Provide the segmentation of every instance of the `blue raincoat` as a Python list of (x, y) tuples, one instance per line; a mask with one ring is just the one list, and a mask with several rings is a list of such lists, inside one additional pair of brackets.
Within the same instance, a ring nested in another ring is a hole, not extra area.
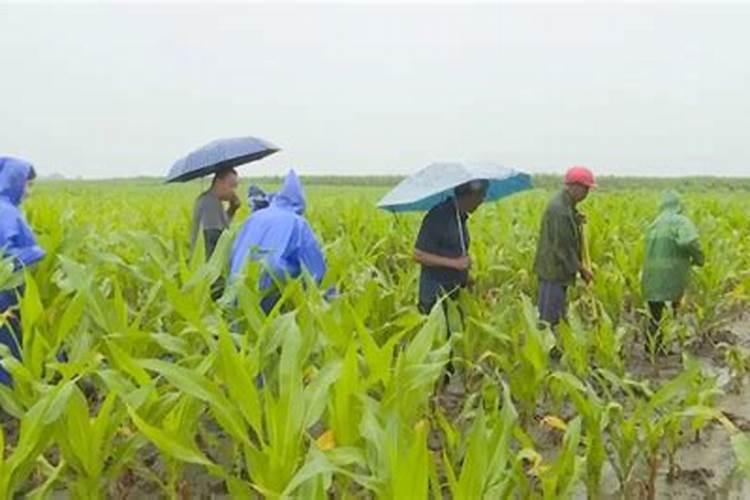
[[(4, 259), (11, 259), (16, 271), (33, 264), (45, 257), (44, 249), (40, 248), (19, 207), (24, 197), (28, 180), (32, 167), (29, 163), (22, 160), (8, 157), (0, 157), (0, 247)], [(20, 360), (21, 355), (20, 346), (21, 340), (20, 323), (17, 314), (0, 328), (0, 344), (6, 345), (14, 356)], [(0, 290), (0, 311), (4, 312), (18, 305), (18, 297), (22, 290)], [(11, 386), (12, 380), (8, 372), (0, 364), (0, 383)]]
[(237, 236), (232, 249), (230, 260), (230, 275), (235, 276), (241, 272), (248, 259), (264, 262), (266, 271), (261, 275), (260, 290), (269, 289), (275, 280), (280, 283), (290, 278), (295, 278), (301, 275), (304, 268), (320, 284), (326, 272), (326, 264), (319, 244), (309, 224), (303, 216), (305, 208), (305, 200), (302, 185), (293, 169), (288, 175), (281, 190), (274, 195), (269, 207), (254, 213), (246, 220)]

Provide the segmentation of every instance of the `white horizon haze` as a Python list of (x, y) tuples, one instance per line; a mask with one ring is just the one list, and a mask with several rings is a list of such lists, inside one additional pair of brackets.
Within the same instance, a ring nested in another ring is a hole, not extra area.
[(536, 173), (559, 173), (572, 164), (588, 164), (597, 174), (627, 176), (750, 176), (750, 29), (750, 4), (477, 4), (473, 5), (357, 4), (25, 4), (0, 4), (0, 152), (32, 160), (41, 175), (59, 174), (93, 179), (165, 175), (173, 161), (215, 138), (254, 135), (278, 144), (283, 152), (241, 168), (241, 176), (281, 175), (290, 167), (305, 175), (406, 175), (434, 161), (454, 160), (492, 162)]

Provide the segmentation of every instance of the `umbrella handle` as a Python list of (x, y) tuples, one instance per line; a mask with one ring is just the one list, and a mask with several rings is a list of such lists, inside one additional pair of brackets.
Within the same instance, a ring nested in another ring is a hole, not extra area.
[(466, 256), (467, 252), (466, 245), (464, 237), (463, 224), (461, 219), (457, 201), (454, 197), (454, 204), (457, 224), (462, 254), (462, 256)]

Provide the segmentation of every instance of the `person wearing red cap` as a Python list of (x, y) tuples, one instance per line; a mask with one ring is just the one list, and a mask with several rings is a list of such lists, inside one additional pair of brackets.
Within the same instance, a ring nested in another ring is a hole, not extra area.
[(577, 209), (578, 204), (585, 200), (589, 192), (595, 185), (593, 173), (587, 167), (575, 166), (566, 172), (564, 188), (554, 196), (547, 206), (542, 219), (534, 267), (539, 280), (539, 289), (538, 306), (540, 319), (554, 327), (565, 317), (567, 306), (567, 288), (575, 283), (578, 273), (587, 283), (593, 279), (592, 271), (584, 266), (582, 259), (581, 228), (586, 219)]

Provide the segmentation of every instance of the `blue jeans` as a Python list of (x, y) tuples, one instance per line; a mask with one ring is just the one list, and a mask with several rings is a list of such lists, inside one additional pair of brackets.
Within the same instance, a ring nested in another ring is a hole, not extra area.
[(567, 286), (563, 284), (544, 280), (540, 280), (539, 285), (539, 291), (538, 306), (540, 319), (548, 323), (552, 326), (559, 324), (561, 320), (565, 318), (567, 311), (567, 299), (566, 294), (567, 290)]

